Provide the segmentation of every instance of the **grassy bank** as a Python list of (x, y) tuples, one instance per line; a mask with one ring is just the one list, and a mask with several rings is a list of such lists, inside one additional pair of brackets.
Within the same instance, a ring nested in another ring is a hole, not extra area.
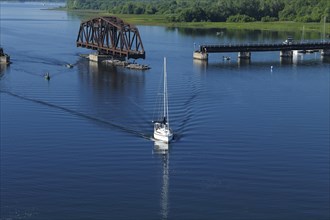
[[(144, 15), (124, 14), (110, 14), (104, 11), (94, 10), (68, 10), (68, 13), (75, 15), (79, 17), (83, 20), (88, 20), (88, 19), (100, 16), (115, 16), (120, 18), (126, 22), (131, 24), (140, 25), (150, 25), (167, 26), (171, 24), (167, 22), (165, 15)], [(60, 8), (59, 10), (65, 10), (64, 8)]]
[[(179, 27), (202, 28), (218, 28), (235, 29), (258, 30), (284, 31), (302, 31), (304, 27), (305, 32), (323, 32), (323, 24), (319, 23), (308, 23), (286, 22), (258, 22), (240, 23), (218, 22), (202, 22), (200, 23), (182, 23), (174, 24), (174, 26)], [(326, 33), (328, 34), (330, 33), (330, 29), (328, 23), (326, 26)]]
[[(218, 28), (235, 29), (258, 30), (286, 31), (302, 31), (303, 27), (306, 32), (323, 32), (324, 23), (309, 23), (287, 22), (280, 21), (276, 22), (255, 22), (241, 23), (219, 22), (188, 22), (176, 23), (168, 22), (165, 15), (144, 15), (122, 14), (117, 14), (112, 16), (118, 17), (129, 23), (137, 25), (154, 25), (171, 27), (194, 28)], [(69, 12), (81, 17), (84, 20), (94, 17), (101, 16), (109, 16), (109, 13), (104, 12), (100, 11), (88, 10), (77, 10)], [(326, 34), (330, 34), (330, 25), (328, 22), (326, 25)]]

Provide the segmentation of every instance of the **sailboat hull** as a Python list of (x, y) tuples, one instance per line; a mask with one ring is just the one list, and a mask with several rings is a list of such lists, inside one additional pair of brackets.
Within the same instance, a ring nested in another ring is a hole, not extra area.
[(166, 143), (170, 142), (173, 138), (173, 134), (172, 133), (168, 134), (161, 134), (155, 131), (154, 134), (154, 139), (162, 141)]
[(173, 138), (173, 134), (172, 130), (168, 128), (168, 127), (163, 124), (155, 123), (154, 132), (154, 139), (162, 141), (167, 143), (171, 141)]

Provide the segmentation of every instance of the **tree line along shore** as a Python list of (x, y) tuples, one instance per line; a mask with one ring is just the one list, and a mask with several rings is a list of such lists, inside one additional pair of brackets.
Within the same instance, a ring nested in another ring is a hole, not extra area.
[(264, 22), (284, 21), (305, 22), (322, 22), (325, 17), (329, 23), (330, 19), (330, 0), (67, 0), (66, 8), (70, 10), (84, 9), (101, 10), (113, 14), (144, 15), (162, 15), (167, 22), (253, 22), (257, 21)]
[[(42, 2), (64, 2), (65, 6), (61, 8), (77, 15), (83, 19), (89, 19), (96, 16), (105, 16), (112, 15), (117, 16), (128, 22), (133, 24), (154, 25), (161, 25), (171, 27), (200, 28), (216, 28), (239, 29), (286, 31), (325, 32), (328, 39), (330, 36), (330, 0), (45, 0)], [(0, 0), (13, 2), (18, 0)], [(33, 1), (40, 2), (40, 0), (29, 0), (29, 2)], [(21, 2), (25, 0), (19, 0)]]

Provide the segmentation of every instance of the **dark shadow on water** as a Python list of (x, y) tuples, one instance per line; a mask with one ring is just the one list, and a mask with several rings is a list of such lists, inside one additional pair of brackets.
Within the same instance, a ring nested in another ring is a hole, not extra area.
[[(172, 32), (176, 31), (180, 34), (184, 36), (201, 37), (212, 37), (215, 42), (231, 41), (236, 42), (279, 42), (279, 38), (285, 40), (288, 36), (292, 36), (295, 39), (300, 40), (302, 37), (302, 31), (282, 31), (260, 30), (234, 29), (218, 28), (183, 28), (169, 27), (165, 29)], [(320, 34), (316, 32), (307, 32), (303, 34), (305, 40), (310, 39), (320, 39)]]
[(127, 125), (134, 128), (134, 130), (150, 130), (150, 119), (143, 105), (145, 94), (145, 72), (126, 69), (122, 67), (116, 67), (102, 63), (92, 62), (82, 57), (77, 64), (78, 76), (78, 92), (81, 99), (81, 104), (86, 107), (85, 111), (90, 112), (87, 114), (97, 115), (97, 117), (101, 117), (114, 122), (118, 124)]
[(293, 64), (293, 60), (292, 57), (280, 57), (280, 61), (281, 65), (292, 65)]
[(78, 72), (81, 83), (84, 85), (92, 86), (92, 89), (98, 91), (115, 91), (125, 93), (139, 94), (144, 88), (144, 83), (145, 79), (144, 72), (140, 71), (131, 71), (122, 67), (117, 67), (101, 63), (90, 61), (82, 57), (77, 64)]
[(321, 59), (323, 63), (325, 63), (329, 64), (330, 62), (330, 56), (322, 56)]

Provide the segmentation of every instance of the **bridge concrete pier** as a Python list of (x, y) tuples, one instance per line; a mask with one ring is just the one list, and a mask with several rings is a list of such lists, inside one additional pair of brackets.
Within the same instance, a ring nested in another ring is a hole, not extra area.
[(281, 50), (280, 53), (280, 57), (293, 57), (293, 51), (291, 50)]
[(93, 54), (89, 54), (88, 59), (91, 61), (97, 62), (101, 62), (112, 57), (113, 56), (98, 54), (99, 53), (95, 53)]
[(208, 60), (208, 54), (205, 52), (195, 51), (193, 54), (193, 58), (195, 59), (202, 60)]
[(321, 55), (324, 56), (330, 56), (330, 49), (325, 49), (321, 50)]
[(250, 59), (251, 57), (251, 52), (239, 52), (238, 54), (238, 58), (243, 59)]

